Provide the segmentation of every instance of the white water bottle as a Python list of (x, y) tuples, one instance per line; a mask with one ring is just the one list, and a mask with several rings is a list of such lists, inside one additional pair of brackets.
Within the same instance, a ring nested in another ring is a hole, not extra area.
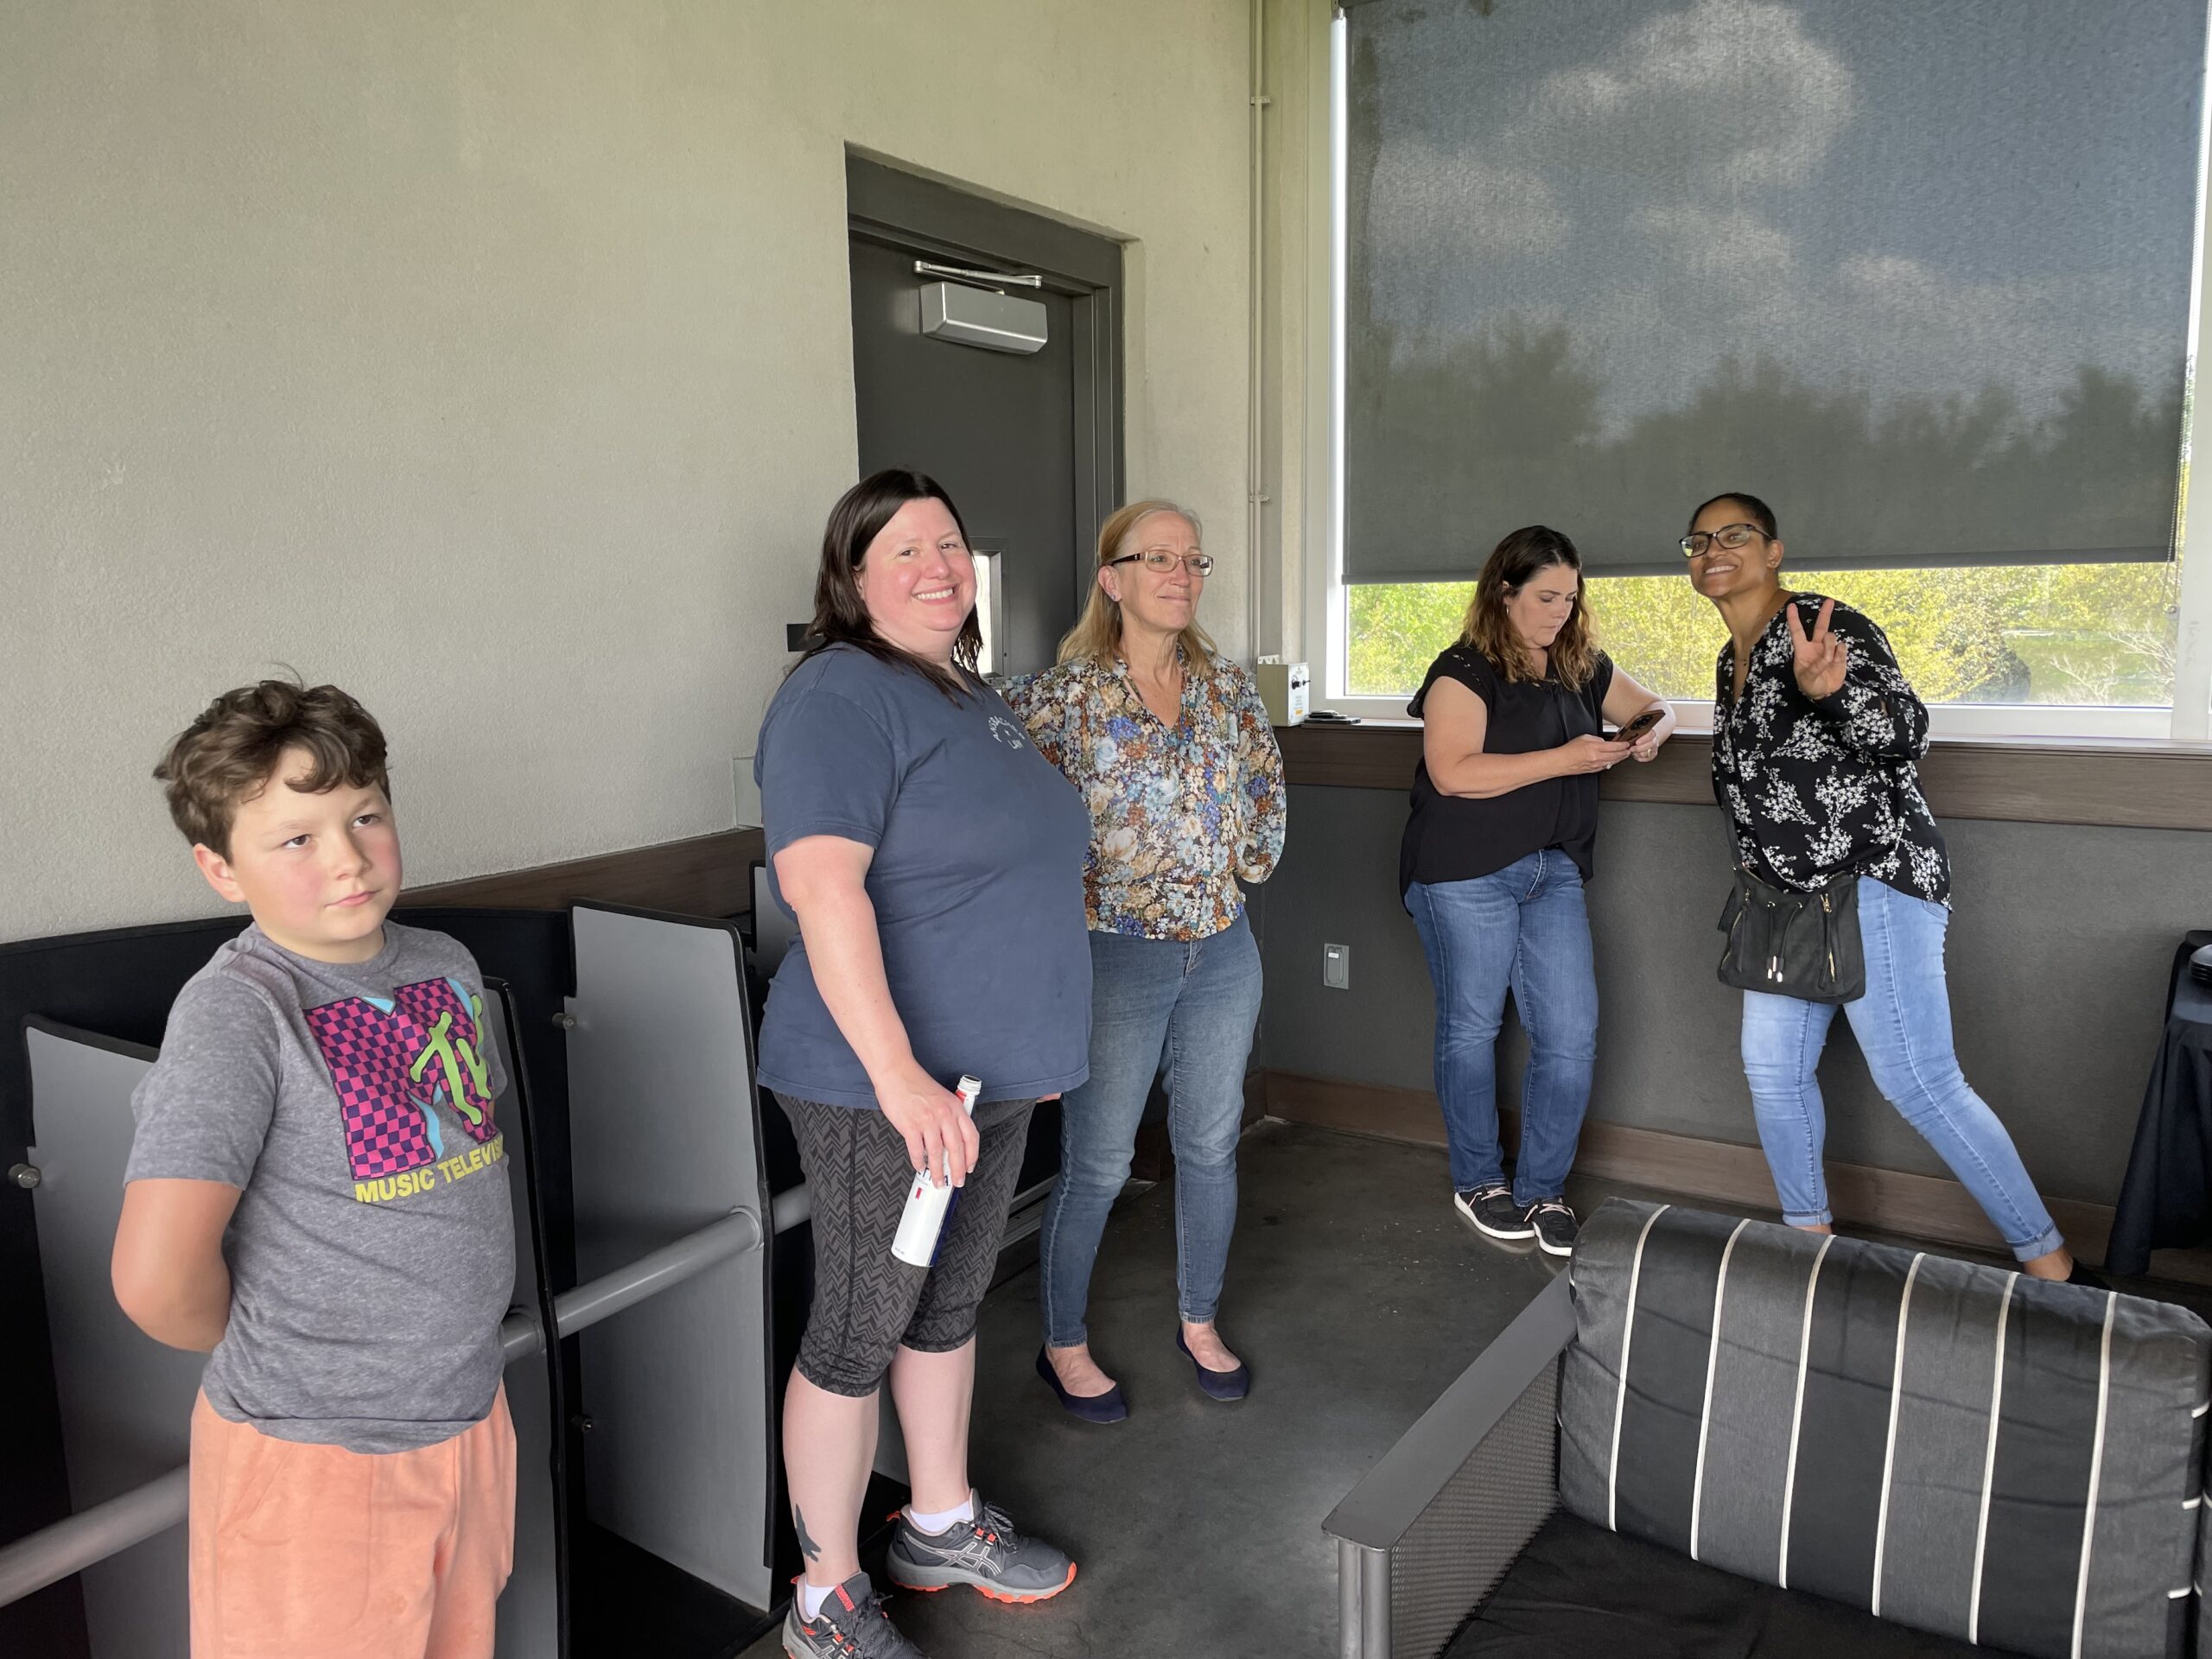
[[(918, 1171), (903, 1210), (892, 1249), (893, 1256), (904, 1262), (926, 1268), (933, 1262), (942, 1229), (957, 1192), (949, 1180), (940, 1185), (935, 1179), (936, 1170)], [(980, 1080), (970, 1075), (962, 1075), (956, 1088), (964, 1110), (971, 1118), (982, 1086)]]

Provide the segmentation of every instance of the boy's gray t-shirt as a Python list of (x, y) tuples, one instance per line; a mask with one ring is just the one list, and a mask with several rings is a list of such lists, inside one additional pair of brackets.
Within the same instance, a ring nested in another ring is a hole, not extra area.
[(230, 1322), (206, 1370), (203, 1389), (217, 1413), (278, 1438), (379, 1454), (432, 1445), (456, 1435), (489, 1414), (504, 1369), (498, 1330), (512, 1294), (515, 1249), (504, 1141), (492, 1104), (505, 1086), (479, 970), (467, 950), (448, 936), (386, 922), (381, 952), (359, 964), (329, 963), (296, 956), (251, 925), (188, 982), (172, 1008), (160, 1058), (133, 1096), (137, 1129), (125, 1179), (176, 1178), (222, 1182), (242, 1189), (223, 1247), (233, 1281)]

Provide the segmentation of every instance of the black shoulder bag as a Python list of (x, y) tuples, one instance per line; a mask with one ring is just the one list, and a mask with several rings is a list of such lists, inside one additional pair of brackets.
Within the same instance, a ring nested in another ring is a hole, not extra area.
[(1745, 866), (1737, 869), (1735, 884), (1718, 925), (1726, 938), (1717, 969), (1721, 982), (1731, 987), (1826, 1003), (1845, 1003), (1865, 995), (1865, 964), (1858, 907), (1858, 872), (1848, 870), (1809, 893), (1771, 886)]

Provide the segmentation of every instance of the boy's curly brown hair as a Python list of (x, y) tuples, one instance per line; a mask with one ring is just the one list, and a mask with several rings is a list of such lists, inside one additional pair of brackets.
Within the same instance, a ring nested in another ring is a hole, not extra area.
[(164, 785), (172, 820), (189, 842), (230, 857), (230, 835), (238, 806), (269, 785), (284, 753), (297, 747), (312, 757), (306, 774), (290, 781), (305, 792), (319, 792), (343, 784), (357, 788), (372, 784), (390, 797), (385, 740), (377, 722), (354, 697), (335, 685), (305, 686), (296, 680), (267, 679), (220, 695), (170, 744), (153, 775)]

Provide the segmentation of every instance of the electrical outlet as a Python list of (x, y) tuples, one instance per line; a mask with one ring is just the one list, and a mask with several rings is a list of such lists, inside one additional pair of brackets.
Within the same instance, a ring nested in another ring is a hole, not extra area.
[(1350, 950), (1347, 945), (1338, 944), (1324, 944), (1323, 982), (1325, 988), (1348, 989), (1350, 980)]

